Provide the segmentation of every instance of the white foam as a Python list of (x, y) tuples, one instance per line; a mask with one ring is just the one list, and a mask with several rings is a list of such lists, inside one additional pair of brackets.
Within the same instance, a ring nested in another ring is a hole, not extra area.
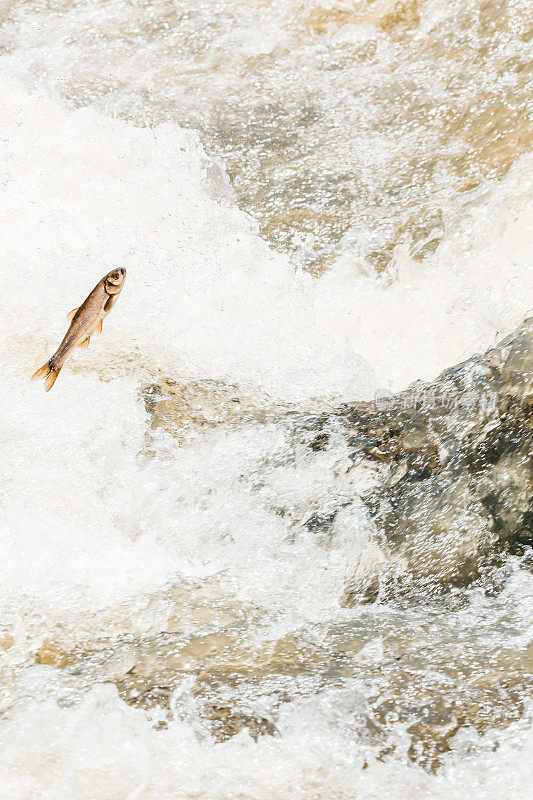
[(362, 277), (346, 257), (331, 273), (317, 279), (293, 268), (283, 255), (272, 252), (259, 236), (253, 223), (224, 197), (214, 200), (207, 162), (196, 136), (170, 123), (151, 130), (104, 118), (89, 109), (67, 112), (50, 100), (34, 98), (4, 79), (0, 115), (2, 176), (0, 206), (5, 230), (1, 265), (7, 370), (30, 370), (54, 348), (65, 329), (64, 314), (80, 301), (101, 275), (116, 263), (128, 266), (127, 286), (106, 326), (106, 335), (82, 362), (100, 371), (107, 361), (119, 365), (133, 355), (134, 366), (200, 377), (223, 378), (263, 390), (284, 401), (303, 402), (319, 397), (329, 401), (372, 396), (377, 389), (402, 387), (416, 378), (426, 379), (466, 355), (491, 345), (498, 336), (510, 330), (533, 304), (533, 284), (528, 256), (531, 249), (531, 157), (523, 157), (503, 182), (484, 189), (458, 229), (452, 230), (435, 255), (422, 263), (411, 262), (399, 247), (396, 253), (397, 278), (388, 283), (375, 277)]
[[(378, 761), (370, 748), (354, 740), (353, 732), (343, 721), (343, 708), (362, 700), (328, 691), (310, 701), (291, 704), (280, 725), (280, 737), (265, 736), (255, 742), (244, 732), (219, 745), (197, 737), (192, 727), (177, 720), (159, 732), (152, 728), (143, 712), (129, 708), (118, 699), (115, 686), (96, 686), (75, 707), (59, 707), (53, 699), (39, 703), (30, 700), (20, 710), (15, 721), (0, 723), (2, 797), (18, 800), (36, 797), (52, 800), (116, 800), (189, 798), (279, 800), (288, 796), (300, 800), (348, 800), (378, 798), (388, 795), (398, 800), (486, 800), (529, 797), (533, 768), (528, 753), (533, 745), (533, 728), (521, 723), (496, 736), (484, 738), (468, 734), (455, 744), (464, 757), (457, 763), (450, 756), (437, 776), (396, 757)], [(398, 729), (397, 744), (402, 748), (402, 732)], [(499, 740), (500, 748), (492, 753), (491, 746)], [(51, 683), (48, 673), (41, 678)]]
[[(354, 476), (345, 477), (347, 458), (342, 448), (296, 470), (292, 464), (284, 465), (285, 433), (275, 425), (232, 431), (219, 430), (180, 449), (164, 435), (173, 451), (171, 459), (162, 454), (147, 458), (142, 455), (147, 418), (132, 379), (116, 379), (105, 384), (93, 376), (75, 375), (65, 382), (62, 392), (42, 393), (23, 381), (9, 393), (10, 402), (2, 418), (2, 435), (9, 444), (4, 458), (3, 503), (0, 534), (0, 580), (4, 601), (10, 604), (20, 593), (32, 596), (36, 604), (53, 603), (57, 619), (71, 616), (76, 596), (79, 614), (88, 604), (105, 605), (161, 588), (168, 581), (183, 575), (196, 578), (222, 573), (228, 595), (236, 593), (242, 600), (311, 618), (323, 618), (338, 608), (345, 580), (374, 555), (369, 545), (371, 529), (363, 510), (350, 512), (350, 520), (345, 520), (343, 546), (330, 552), (310, 535), (291, 546), (285, 545), (291, 522), (275, 514), (275, 507), (288, 502), (295, 514), (311, 515), (313, 498), (353, 490)], [(266, 456), (280, 463), (261, 490), (253, 490), (254, 476)]]

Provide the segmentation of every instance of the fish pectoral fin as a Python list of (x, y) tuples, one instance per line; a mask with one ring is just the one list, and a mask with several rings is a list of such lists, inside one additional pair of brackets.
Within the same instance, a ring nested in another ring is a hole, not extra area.
[(100, 320), (97, 325), (95, 331), (99, 336), (102, 332), (103, 324), (103, 320)]
[(83, 348), (84, 349), (88, 348), (90, 341), (90, 337), (86, 337), (78, 346), (79, 348)]
[(78, 310), (78, 308), (74, 308), (71, 312), (70, 311), (67, 317), (71, 323), (75, 315)]

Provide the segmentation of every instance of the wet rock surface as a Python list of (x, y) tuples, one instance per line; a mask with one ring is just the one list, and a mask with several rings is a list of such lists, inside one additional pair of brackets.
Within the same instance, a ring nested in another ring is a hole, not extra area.
[(151, 429), (161, 427), (176, 436), (184, 438), (191, 427), (195, 430), (212, 427), (224, 423), (251, 421), (264, 421), (272, 411), (273, 405), (266, 397), (253, 401), (242, 395), (237, 386), (228, 385), (220, 381), (206, 380), (187, 383), (167, 378), (146, 386), (142, 393), (145, 404), (151, 418)]
[[(499, 563), (498, 552), (524, 553), (524, 547), (533, 543), (533, 320), (528, 318), (516, 333), (483, 355), (447, 370), (430, 385), (416, 384), (399, 395), (379, 398), (375, 403), (346, 405), (332, 413), (296, 423), (297, 432), (314, 452), (323, 451), (341, 436), (347, 442), (353, 466), (374, 463), (382, 468), (379, 484), (361, 496), (380, 534), (387, 556), (385, 569), (362, 592), (347, 588), (346, 602), (376, 598), (380, 592), (395, 593), (407, 591), (415, 579), (419, 588), (446, 590), (471, 583)], [(350, 504), (346, 497), (340, 508), (313, 515), (306, 523), (308, 528), (332, 529), (341, 509)]]

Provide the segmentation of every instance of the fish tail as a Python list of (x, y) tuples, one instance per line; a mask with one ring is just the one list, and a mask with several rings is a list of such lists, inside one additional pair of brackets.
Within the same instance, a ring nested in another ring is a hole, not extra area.
[(44, 364), (41, 368), (36, 371), (31, 380), (37, 380), (44, 378), (46, 392), (50, 390), (54, 384), (58, 376), (62, 366), (56, 366), (52, 364), (52, 359)]

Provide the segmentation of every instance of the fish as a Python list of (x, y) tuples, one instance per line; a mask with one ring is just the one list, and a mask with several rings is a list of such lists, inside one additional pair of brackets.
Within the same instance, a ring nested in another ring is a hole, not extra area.
[(117, 267), (102, 278), (79, 307), (72, 310), (68, 315), (70, 325), (62, 341), (54, 355), (32, 376), (32, 380), (44, 379), (45, 388), (48, 392), (54, 384), (68, 356), (76, 347), (85, 348), (89, 346), (91, 336), (95, 333), (101, 334), (103, 321), (114, 305), (123, 287), (126, 276), (126, 269), (122, 267)]

